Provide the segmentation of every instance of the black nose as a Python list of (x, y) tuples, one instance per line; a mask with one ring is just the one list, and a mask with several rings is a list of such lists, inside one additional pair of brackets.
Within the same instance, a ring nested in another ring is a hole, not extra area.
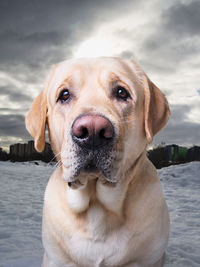
[(81, 147), (85, 147), (89, 149), (95, 149), (101, 146), (107, 145), (109, 143), (113, 140), (114, 134), (114, 128), (111, 122), (106, 118), (102, 116), (98, 115), (84, 115), (82, 116), (77, 118), (74, 122), (72, 128), (72, 137), (75, 142)]

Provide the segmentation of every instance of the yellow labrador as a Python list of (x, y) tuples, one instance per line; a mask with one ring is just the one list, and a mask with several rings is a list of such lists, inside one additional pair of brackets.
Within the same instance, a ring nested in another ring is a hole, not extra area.
[(48, 125), (50, 141), (59, 164), (50, 179), (47, 186), (44, 199), (43, 220), (43, 243), (45, 251), (43, 262), (43, 267), (117, 267), (162, 266), (164, 252), (168, 241), (169, 227), (169, 218), (168, 211), (156, 170), (146, 156), (146, 146), (152, 142), (153, 137), (166, 123), (170, 113), (166, 98), (133, 61), (116, 58), (104, 58), (69, 60), (55, 65), (47, 78), (45, 88), (35, 100), (26, 118), (26, 127), (35, 140), (35, 148), (39, 151), (44, 150), (45, 136), (45, 123)]

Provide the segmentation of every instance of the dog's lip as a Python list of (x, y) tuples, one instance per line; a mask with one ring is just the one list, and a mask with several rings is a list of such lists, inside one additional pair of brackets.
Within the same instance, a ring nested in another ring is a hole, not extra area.
[(83, 169), (87, 172), (95, 172), (95, 174), (98, 170), (98, 169), (94, 161), (95, 160), (90, 160), (84, 167)]

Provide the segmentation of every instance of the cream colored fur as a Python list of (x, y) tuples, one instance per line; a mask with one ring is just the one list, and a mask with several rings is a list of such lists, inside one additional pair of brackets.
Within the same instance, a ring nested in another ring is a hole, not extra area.
[[(169, 226), (169, 215), (158, 176), (155, 168), (146, 157), (146, 146), (152, 141), (153, 137), (167, 122), (169, 115), (167, 100), (158, 88), (154, 85), (140, 68), (132, 61), (115, 58), (96, 58), (64, 61), (54, 67), (48, 77), (44, 89), (34, 102), (31, 109), (26, 118), (26, 127), (35, 139), (35, 146), (38, 151), (42, 151), (44, 146), (45, 123), (48, 123), (49, 135), (52, 147), (59, 163), (49, 181), (45, 192), (43, 214), (43, 243), (45, 251), (43, 263), (43, 267), (137, 267), (162, 266), (164, 252), (168, 242)], [(78, 164), (76, 151), (71, 136), (71, 128), (74, 120), (80, 115), (85, 114), (100, 114), (108, 118), (114, 126), (116, 131), (114, 147), (112, 151), (112, 164), (111, 175), (115, 184), (110, 183), (101, 173), (97, 175), (82, 171), (78, 176), (74, 176), (74, 171)], [(113, 96), (111, 90), (114, 83), (126, 88), (132, 97), (128, 101), (117, 101)], [(69, 103), (61, 104), (57, 99), (60, 91), (67, 87), (73, 96)], [(69, 181), (75, 185), (71, 189), (68, 185)]]

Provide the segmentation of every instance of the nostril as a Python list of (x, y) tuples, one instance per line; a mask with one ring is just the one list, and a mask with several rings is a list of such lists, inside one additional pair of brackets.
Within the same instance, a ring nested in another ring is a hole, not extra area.
[(79, 126), (81, 127), (78, 127), (74, 129), (73, 128), (73, 133), (76, 138), (83, 139), (87, 138), (89, 136), (89, 132), (87, 128), (88, 127), (83, 126)]
[(104, 128), (100, 130), (99, 135), (100, 138), (109, 139), (111, 139), (113, 137), (113, 133), (112, 129), (108, 130), (110, 129)]
[(103, 130), (100, 130), (99, 135), (100, 138), (105, 138), (105, 129), (101, 129)]
[(86, 127), (82, 127), (80, 133), (79, 137), (78, 135), (77, 137), (81, 139), (87, 138), (89, 135), (88, 129)]

